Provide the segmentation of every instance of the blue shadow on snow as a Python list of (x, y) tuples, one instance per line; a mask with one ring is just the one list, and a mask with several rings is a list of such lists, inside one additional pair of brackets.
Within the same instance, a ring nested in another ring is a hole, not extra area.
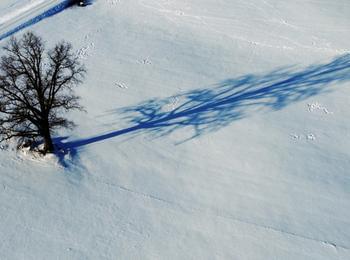
[(313, 65), (301, 70), (296, 70), (290, 67), (279, 69), (263, 75), (254, 75), (250, 74), (235, 78), (228, 79), (212, 87), (193, 90), (167, 98), (154, 98), (133, 106), (110, 111), (110, 114), (120, 114), (131, 126), (127, 128), (87, 138), (65, 142), (66, 138), (57, 139), (56, 146), (60, 149), (76, 155), (78, 148), (122, 135), (134, 133), (149, 133), (158, 137), (167, 135), (177, 130), (186, 129), (192, 130), (192, 135), (182, 142), (195, 138), (201, 135), (215, 131), (227, 126), (233, 122), (254, 113), (258, 113), (262, 111), (280, 110), (292, 103), (301, 101), (318, 94), (332, 90), (330, 84), (350, 81), (350, 53), (336, 58), (327, 64)]

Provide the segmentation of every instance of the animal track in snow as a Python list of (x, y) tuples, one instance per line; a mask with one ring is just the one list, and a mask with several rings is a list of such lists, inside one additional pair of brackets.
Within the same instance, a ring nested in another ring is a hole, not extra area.
[(100, 33), (102, 30), (102, 28), (98, 28), (96, 29), (91, 32), (87, 33), (84, 37), (84, 41), (86, 42), (95, 36), (96, 39), (96, 34)]
[(138, 63), (146, 65), (148, 65), (152, 64), (152, 63), (149, 58), (145, 58), (143, 59), (138, 61)]
[(87, 57), (91, 56), (91, 52), (94, 50), (95, 46), (95, 44), (93, 43), (91, 43), (86, 46), (81, 48), (77, 51), (77, 55), (79, 59), (87, 59)]
[(169, 102), (165, 107), (166, 111), (170, 111), (174, 110), (177, 106), (179, 102), (179, 97), (175, 96), (171, 98), (170, 98)]
[(306, 137), (307, 140), (313, 140), (311, 141), (316, 140), (316, 136), (312, 133), (309, 133)]
[(315, 141), (316, 139), (316, 138), (315, 134), (311, 133), (305, 134), (301, 134), (294, 133), (290, 134), (290, 137), (294, 140), (300, 140), (305, 138), (305, 140)]
[(333, 114), (333, 112), (331, 112), (324, 106), (317, 102), (313, 102), (315, 103), (309, 103), (307, 104), (309, 112), (314, 112), (316, 110), (322, 111), (326, 114)]
[(87, 41), (94, 35), (91, 33), (88, 34), (84, 36), (84, 41)]
[(125, 84), (116, 82), (114, 84), (118, 87), (122, 89), (128, 89), (128, 88)]
[(180, 16), (184, 16), (185, 14), (186, 13), (180, 10), (177, 10), (173, 13), (176, 15)]
[[(144, 7), (154, 10), (161, 13), (166, 19), (168, 19), (173, 22), (176, 23), (180, 22), (183, 18), (187, 18), (187, 21), (191, 21), (197, 24), (198, 23), (205, 25), (205, 23), (203, 19), (203, 17), (192, 14), (191, 15), (191, 11), (192, 7), (186, 4), (182, 6), (178, 6), (174, 3), (170, 1), (152, 0), (139, 0), (139, 4), (143, 6)], [(184, 10), (186, 10), (186, 14), (185, 12)]]
[(116, 5), (122, 2), (120, 1), (122, 0), (107, 0), (107, 3), (111, 5)]
[(294, 139), (299, 139), (302, 137), (300, 135), (296, 134), (290, 134), (291, 138)]

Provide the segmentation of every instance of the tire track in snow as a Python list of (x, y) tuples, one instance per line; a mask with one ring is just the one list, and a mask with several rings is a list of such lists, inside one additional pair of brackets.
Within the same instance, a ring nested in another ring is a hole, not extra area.
[[(224, 36), (234, 41), (240, 41), (249, 44), (253, 47), (269, 48), (293, 51), (297, 50), (298, 48), (310, 51), (321, 52), (329, 53), (339, 55), (350, 53), (350, 49), (340, 48), (333, 48), (326, 46), (326, 47), (304, 44), (287, 37), (282, 36), (277, 34), (278, 37), (286, 42), (286, 44), (272, 44), (251, 39), (239, 35), (229, 34), (224, 32), (219, 29), (216, 29), (214, 24), (210, 23), (210, 20), (217, 21), (237, 21), (237, 20), (230, 18), (188, 14), (189, 13), (179, 10), (171, 9), (169, 1), (166, 1), (153, 3), (146, 0), (139, 0), (138, 4), (144, 7), (149, 9), (154, 10), (162, 14), (166, 18), (176, 24), (183, 19), (192, 19), (192, 23), (196, 22), (195, 23), (199, 25), (205, 26), (207, 30)], [(274, 19), (273, 18), (272, 22), (278, 22), (281, 26), (285, 26), (293, 29), (294, 30), (300, 30), (300, 28), (287, 22), (283, 17), (278, 17)], [(265, 21), (264, 18), (260, 20)], [(266, 1), (263, 2), (267, 5)]]
[(272, 226), (259, 224), (248, 220), (236, 217), (226, 213), (219, 213), (218, 209), (205, 208), (195, 207), (189, 207), (173, 201), (168, 200), (149, 194), (133, 190), (126, 187), (111, 183), (95, 180), (98, 182), (105, 185), (116, 188), (122, 191), (130, 193), (142, 198), (155, 201), (166, 204), (179, 209), (184, 213), (190, 212), (202, 215), (210, 215), (210, 216), (223, 219), (240, 223), (242, 223), (262, 229), (288, 236), (320, 243), (320, 244), (330, 246), (336, 249), (350, 250), (350, 247), (330, 241), (317, 239), (312, 237), (281, 229)]
[(2, 24), (0, 27), (0, 40), (1, 40), (20, 30), (45, 18), (64, 9), (72, 3), (71, 0), (46, 0), (46, 1), (24, 12), (19, 14), (15, 17)]

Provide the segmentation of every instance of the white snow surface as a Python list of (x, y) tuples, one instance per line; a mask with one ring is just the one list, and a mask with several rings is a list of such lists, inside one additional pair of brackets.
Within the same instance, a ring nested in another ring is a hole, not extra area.
[[(350, 4), (349, 0), (295, 1), (263, 0), (97, 0), (85, 8), (73, 7), (44, 20), (17, 34), (32, 30), (41, 35), (49, 46), (62, 39), (71, 41), (88, 70), (86, 80), (77, 90), (86, 111), (67, 114), (79, 125), (72, 131), (62, 131), (55, 134), (57, 143), (67, 148), (60, 152), (60, 160), (55, 156), (40, 157), (9, 149), (0, 150), (0, 259), (281, 259), (350, 259), (350, 48)], [(41, 1), (2, 0), (0, 4), (0, 23), (29, 3), (35, 5)]]

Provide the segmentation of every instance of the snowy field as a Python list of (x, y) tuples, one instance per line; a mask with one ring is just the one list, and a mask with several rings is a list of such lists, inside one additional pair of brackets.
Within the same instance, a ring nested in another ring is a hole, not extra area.
[[(88, 75), (78, 91), (86, 111), (68, 114), (78, 125), (74, 130), (56, 133), (56, 143), (66, 151), (58, 157), (39, 158), (13, 150), (0, 150), (0, 259), (243, 259), (285, 259), (350, 260), (350, 2), (346, 0), (263, 0), (97, 0), (85, 8), (71, 7), (16, 34), (31, 30), (41, 35), (49, 46), (62, 39), (72, 42), (80, 58), (87, 65)], [(42, 0), (0, 0), (0, 22), (7, 23), (16, 17), (20, 8), (37, 5)], [(6, 39), (0, 42), (3, 47)]]

